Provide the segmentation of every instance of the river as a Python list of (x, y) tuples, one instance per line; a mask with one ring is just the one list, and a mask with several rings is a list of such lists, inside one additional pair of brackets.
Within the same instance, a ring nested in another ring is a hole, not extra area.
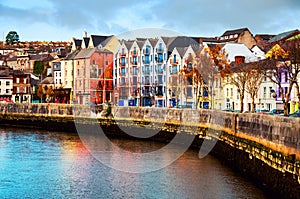
[[(233, 199), (236, 198), (267, 198), (265, 194), (251, 183), (239, 175), (223, 165), (216, 159), (209, 155), (202, 159), (198, 159), (198, 151), (194, 150), (188, 150), (178, 159), (170, 165), (159, 170), (145, 173), (129, 173), (116, 170), (103, 164), (93, 157), (85, 147), (77, 134), (27, 129), (0, 127), (0, 198), (105, 198), (188, 198), (223, 198)], [(151, 141), (141, 141), (118, 139), (114, 139), (113, 142), (121, 146), (126, 150), (130, 151), (132, 148), (136, 151), (146, 149), (156, 149), (164, 144)], [(107, 156), (112, 155), (108, 153)]]

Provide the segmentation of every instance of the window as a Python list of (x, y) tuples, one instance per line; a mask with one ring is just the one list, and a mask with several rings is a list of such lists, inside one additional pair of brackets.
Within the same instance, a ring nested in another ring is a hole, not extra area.
[(286, 71), (284, 75), (285, 77), (285, 82), (288, 82), (288, 73)]
[(229, 97), (229, 88), (227, 88), (226, 91), (226, 96)]
[(18, 78), (16, 78), (16, 83), (20, 83), (20, 79)]
[(271, 87), (269, 87), (269, 92), (270, 90), (269, 94), (269, 98), (273, 97), (272, 96), (272, 92), (274, 92), (273, 88)]
[(267, 88), (265, 87), (263, 87), (263, 98), (267, 98), (266, 97)]
[(8, 81), (6, 81), (6, 86), (9, 86), (10, 84), (10, 82)]
[(231, 97), (233, 97), (233, 88), (231, 88)]
[(23, 80), (25, 85), (26, 83), (27, 85), (27, 78), (25, 78)]

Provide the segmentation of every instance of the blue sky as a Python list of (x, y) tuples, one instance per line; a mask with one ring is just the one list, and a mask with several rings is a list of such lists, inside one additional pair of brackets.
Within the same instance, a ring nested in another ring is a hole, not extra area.
[(64, 41), (68, 40), (72, 37), (81, 38), (84, 30), (89, 34), (118, 35), (127, 31), (131, 31), (136, 29), (153, 28), (167, 30), (180, 34), (191, 36), (220, 36), (225, 30), (248, 27), (253, 34), (277, 34), (282, 32), (300, 28), (300, 0), (228, 0), (224, 1), (218, 0), (157, 0), (153, 1), (127, 0), (45, 0), (1, 0), (0, 5), (0, 21), (1, 39), (2, 41), (10, 30), (15, 30), (19, 35), (21, 41)]

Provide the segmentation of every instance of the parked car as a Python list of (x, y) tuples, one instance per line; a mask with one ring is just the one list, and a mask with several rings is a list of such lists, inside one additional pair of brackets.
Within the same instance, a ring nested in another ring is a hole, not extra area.
[(259, 110), (255, 110), (255, 113), (260, 114), (268, 114), (269, 110), (264, 110), (266, 109), (261, 110), (257, 109)]
[(295, 111), (294, 113), (290, 114), (289, 113), (289, 117), (300, 117), (300, 113), (299, 110)]
[(269, 112), (268, 113), (268, 114), (275, 115), (281, 115), (282, 114), (283, 115), (284, 114), (284, 110), (280, 109), (274, 109)]
[(234, 112), (234, 110), (230, 109), (223, 109), (222, 111), (230, 112)]

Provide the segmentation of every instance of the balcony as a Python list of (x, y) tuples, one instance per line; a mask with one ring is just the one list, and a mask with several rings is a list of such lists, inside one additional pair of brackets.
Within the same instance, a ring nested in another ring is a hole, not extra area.
[(163, 74), (164, 71), (163, 68), (159, 68), (159, 66), (156, 70), (157, 74)]
[(170, 59), (170, 63), (173, 67), (174, 66), (178, 65), (178, 61), (174, 60), (175, 59)]
[(159, 64), (163, 63), (163, 59), (162, 58), (158, 58), (156, 57), (155, 59), (158, 64)]
[(150, 50), (151, 49), (147, 48), (143, 50), (143, 54), (146, 55), (150, 55)]
[(145, 65), (149, 65), (150, 64), (150, 60), (148, 58), (147, 60), (143, 60), (143, 64)]
[(133, 57), (137, 57), (138, 55), (138, 51), (131, 51), (131, 56)]
[(156, 53), (160, 54), (164, 52), (164, 49), (162, 48), (157, 48), (156, 51)]
[(143, 70), (143, 74), (145, 75), (149, 75), (150, 74), (150, 70)]
[(122, 57), (126, 57), (127, 54), (124, 52), (122, 52), (118, 54), (120, 55), (118, 56)]
[(135, 60), (133, 60), (129, 63), (131, 63), (131, 65), (138, 65), (138, 62)]

